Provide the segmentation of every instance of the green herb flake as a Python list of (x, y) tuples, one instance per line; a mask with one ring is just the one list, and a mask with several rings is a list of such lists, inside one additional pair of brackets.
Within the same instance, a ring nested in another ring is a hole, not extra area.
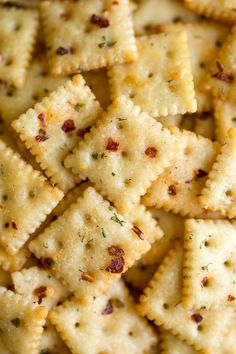
[(74, 107), (74, 108), (78, 113), (80, 110), (85, 104), (81, 103), (77, 103)]
[(109, 219), (117, 223), (121, 226), (124, 226), (122, 225), (126, 222), (124, 220), (120, 220), (117, 215), (115, 212), (112, 217)]
[(110, 48), (114, 46), (117, 42), (116, 41), (112, 41), (105, 38), (107, 37), (103, 36), (103, 38), (102, 36), (103, 42), (99, 43), (98, 46), (100, 48)]
[(105, 231), (104, 228), (101, 228), (101, 231), (103, 238), (106, 238), (107, 236)]
[(124, 308), (125, 306), (125, 305), (120, 299), (116, 298), (115, 298), (111, 300), (112, 304), (115, 304), (113, 305), (117, 308)]
[(90, 156), (92, 156), (92, 158), (96, 160), (101, 158), (102, 159), (108, 156), (104, 153), (94, 153)]

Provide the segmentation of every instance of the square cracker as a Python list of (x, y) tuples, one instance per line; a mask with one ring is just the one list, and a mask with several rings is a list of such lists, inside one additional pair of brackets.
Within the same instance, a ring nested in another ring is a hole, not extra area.
[(236, 128), (236, 104), (228, 101), (223, 101), (219, 99), (215, 99), (213, 103), (214, 105), (214, 109), (215, 127), (216, 125), (215, 132), (216, 138), (219, 142), (224, 143), (227, 136), (228, 130), (231, 128)]
[(215, 349), (219, 346), (231, 324), (235, 316), (234, 311), (231, 307), (222, 307), (221, 311), (217, 310), (186, 310), (182, 304), (182, 273), (183, 249), (178, 245), (172, 249), (166, 257), (141, 297), (140, 310), (143, 315), (147, 315), (150, 320), (154, 320), (156, 324), (176, 335), (182, 340), (186, 341), (190, 345), (194, 346), (196, 350), (204, 350), (205, 354), (215, 353)]
[(79, 199), (73, 204), (36, 239), (30, 243), (29, 248), (37, 257), (42, 259), (42, 263), (46, 266), (74, 292), (78, 298), (85, 302), (91, 300), (92, 297), (100, 294), (138, 259), (146, 252), (150, 249), (150, 243), (144, 239), (145, 236), (140, 229), (137, 229), (121, 215), (90, 186)]
[(95, 125), (74, 150), (72, 154), (67, 157), (65, 161), (65, 166), (72, 169), (75, 174), (79, 174), (84, 178), (88, 177), (95, 185), (96, 188), (119, 208), (124, 209), (133, 203), (138, 203), (141, 195), (143, 195), (154, 179), (163, 171), (164, 167), (168, 166), (173, 155), (173, 150), (178, 148), (173, 139), (170, 132), (152, 118), (146, 113), (140, 111), (140, 107), (136, 106), (124, 96), (122, 96), (114, 100), (102, 117)]
[[(38, 305), (33, 304), (26, 298), (24, 298), (17, 294), (2, 287), (0, 287), (0, 343), (1, 353), (5, 354), (10, 353), (20, 354), (24, 353), (31, 354), (37, 354), (39, 347), (41, 335), (43, 331), (43, 327), (45, 323), (45, 319), (47, 315), (47, 309)], [(6, 351), (2, 350), (3, 347)]]
[(235, 24), (236, 15), (235, 10), (236, 5), (236, 1), (234, 0), (185, 0), (185, 5), (190, 9), (201, 15), (217, 20), (223, 21), (223, 22)]
[(16, 8), (0, 8), (0, 19), (1, 17), (0, 26), (0, 85), (13, 85), (17, 87), (22, 87), (24, 83), (27, 68), (29, 64), (35, 40), (38, 23), (38, 15), (36, 11)]
[(160, 334), (160, 341), (161, 353), (164, 354), (194, 354), (201, 353), (195, 350), (195, 349), (179, 339), (179, 338), (173, 335), (169, 332), (161, 329)]
[(140, 107), (154, 117), (181, 114), (188, 112), (193, 113), (197, 110), (190, 61), (186, 33), (181, 30), (175, 33), (170, 32), (141, 37), (137, 38), (137, 45), (139, 57), (135, 63), (119, 65), (109, 68), (108, 73), (110, 86), (111, 98), (113, 99), (123, 94), (130, 98), (132, 102)]
[(41, 269), (37, 267), (32, 267), (28, 269), (24, 269), (19, 272), (12, 273), (11, 277), (12, 276), (15, 292), (23, 296), (31, 299), (33, 303), (37, 303), (43, 306), (48, 308), (49, 310), (64, 300), (69, 295), (69, 291), (51, 274), (45, 270)]
[(122, 353), (127, 354), (137, 354), (149, 352), (151, 346), (157, 342), (157, 338), (150, 326), (138, 314), (125, 286), (121, 281), (117, 281), (113, 285), (105, 294), (94, 299), (91, 305), (85, 305), (81, 304), (74, 299), (68, 301), (54, 309), (50, 314), (50, 319), (57, 329), (68, 346), (74, 354), (88, 354), (107, 353), (120, 354), (122, 345)]
[(45, 173), (51, 180), (55, 184), (59, 186), (62, 190), (67, 191), (75, 186), (76, 180), (72, 173), (63, 166), (63, 162), (70, 150), (74, 147), (84, 134), (98, 118), (102, 110), (95, 97), (86, 84), (81, 75), (76, 75), (71, 80), (66, 82), (65, 85), (59, 87), (47, 97), (35, 105), (34, 109), (30, 109), (11, 124), (20, 136), (21, 139), (30, 150)]
[(203, 207), (210, 210), (215, 211), (219, 211), (223, 216), (227, 216), (228, 218), (232, 218), (236, 217), (236, 179), (235, 175), (236, 163), (236, 128), (231, 128), (228, 132), (228, 136), (227, 136), (224, 144), (221, 148), (214, 164), (207, 179), (206, 184), (204, 188), (201, 192), (200, 202)]
[(199, 197), (202, 189), (206, 181), (209, 172), (216, 158), (219, 146), (210, 140), (186, 130), (181, 131), (176, 127), (169, 128), (176, 138), (181, 147), (174, 158), (171, 166), (166, 168), (164, 172), (154, 181), (143, 198), (144, 205), (153, 206), (184, 215), (189, 215), (195, 217), (212, 217), (212, 215), (208, 215), (208, 212), (201, 207), (199, 203)]
[(217, 308), (231, 304), (236, 305), (236, 225), (224, 220), (204, 220), (188, 219), (185, 224), (184, 252), (183, 275), (183, 305), (187, 308), (195, 309), (206, 308)]
[(38, 353), (36, 354), (71, 354), (71, 353), (58, 333), (53, 325), (50, 324), (49, 320), (47, 320), (45, 326), (44, 324), (44, 329), (42, 335)]
[(136, 61), (137, 57), (137, 53), (131, 17), (130, 5), (128, 0), (121, 0), (117, 1), (107, 0), (82, 0), (78, 2), (66, 1), (43, 1), (41, 5), (41, 12), (47, 46), (50, 71), (53, 75), (70, 74), (82, 71), (87, 71), (119, 63)]
[(63, 193), (58, 189), (50, 185), (48, 181), (22, 159), (19, 155), (15, 153), (0, 140), (0, 161), (1, 167), (0, 171), (1, 175), (0, 185), (1, 197), (1, 207), (0, 211), (1, 223), (1, 231), (0, 242), (10, 255), (16, 254), (28, 239), (30, 234), (36, 230), (46, 217), (63, 197)]
[(138, 5), (133, 14), (134, 28), (136, 35), (141, 35), (158, 32), (158, 26), (161, 24), (175, 22), (189, 22), (196, 21), (199, 17), (184, 7), (179, 0), (142, 0), (138, 2)]
[(25, 82), (23, 88), (17, 88), (13, 86), (7, 87), (3, 87), (0, 91), (0, 115), (4, 122), (8, 125), (15, 119), (17, 119), (21, 114), (25, 112), (30, 108), (34, 106), (36, 102), (40, 101), (43, 97), (48, 95), (48, 94), (66, 81), (66, 77), (52, 77), (47, 74), (47, 63), (44, 56), (34, 60), (30, 65), (27, 72)]

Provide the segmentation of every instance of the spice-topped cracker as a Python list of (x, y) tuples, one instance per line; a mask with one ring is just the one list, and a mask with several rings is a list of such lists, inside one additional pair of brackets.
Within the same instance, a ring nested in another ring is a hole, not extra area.
[(121, 281), (116, 281), (113, 285), (105, 294), (94, 299), (91, 305), (81, 304), (73, 298), (53, 310), (50, 314), (50, 319), (57, 329), (68, 346), (74, 354), (88, 354), (107, 353), (120, 354), (122, 346), (122, 353), (127, 354), (137, 354), (149, 352), (151, 348), (157, 341), (157, 337), (151, 327), (137, 313), (128, 291)]
[(1, 353), (5, 354), (11, 353), (20, 354), (24, 353), (31, 354), (38, 354), (41, 335), (43, 331), (43, 328), (47, 314), (47, 309), (38, 305), (33, 304), (26, 298), (24, 298), (17, 294), (2, 287), (0, 287), (0, 345)]
[(138, 203), (141, 195), (143, 195), (152, 182), (170, 163), (174, 150), (178, 149), (178, 145), (174, 143), (171, 133), (146, 113), (142, 112), (138, 106), (134, 106), (124, 95), (114, 100), (102, 117), (85, 137), (65, 160), (65, 166), (72, 169), (75, 174), (79, 174), (83, 178), (87, 177), (94, 183), (96, 188), (119, 208), (122, 210), (133, 203)]
[(231, 128), (228, 132), (224, 145), (222, 145), (216, 160), (209, 175), (204, 188), (201, 193), (200, 201), (202, 206), (207, 209), (214, 211), (220, 211), (221, 214), (227, 216), (228, 218), (232, 218), (236, 217), (236, 179), (235, 175), (236, 161), (236, 128)]
[(29, 246), (30, 250), (42, 261), (43, 265), (49, 269), (69, 287), (71, 291), (75, 293), (78, 298), (84, 301), (89, 301), (92, 297), (101, 293), (136, 261), (144, 253), (150, 249), (150, 244), (145, 238), (143, 231), (129, 222), (121, 215), (90, 186), (79, 199), (73, 204), (36, 239), (31, 242)]
[(161, 354), (196, 354), (201, 352), (195, 350), (195, 349), (179, 339), (179, 338), (173, 335), (169, 332), (161, 329), (160, 334), (160, 340)]
[(13, 86), (9, 86), (3, 87), (0, 91), (0, 113), (1, 117), (8, 126), (13, 120), (18, 118), (21, 114), (25, 112), (30, 108), (34, 106), (36, 102), (40, 101), (43, 97), (48, 95), (48, 94), (66, 81), (66, 77), (50, 77), (47, 73), (47, 65), (45, 57), (40, 58), (34, 60), (31, 64), (28, 69), (26, 76), (25, 82), (23, 88), (17, 88)]
[(28, 239), (30, 234), (36, 230), (46, 217), (63, 197), (63, 193), (58, 189), (50, 185), (48, 181), (22, 159), (19, 155), (9, 148), (0, 140), (0, 161), (1, 167), (0, 171), (1, 177), (0, 181), (1, 199), (1, 207), (0, 211), (1, 219), (1, 231), (0, 242), (10, 255), (15, 255)]
[(97, 69), (99, 70), (94, 70), (86, 72), (83, 73), (83, 76), (87, 84), (90, 88), (91, 90), (94, 94), (101, 105), (103, 109), (105, 109), (109, 106), (110, 102), (109, 91), (109, 83), (108, 81), (106, 69)]
[(217, 99), (215, 99), (213, 103), (214, 103), (214, 109), (215, 127), (216, 125), (215, 133), (217, 140), (221, 142), (222, 143), (224, 143), (227, 136), (228, 130), (231, 128), (236, 128), (236, 104), (228, 101), (224, 101)]
[(133, 14), (134, 28), (136, 35), (140, 35), (158, 32), (159, 25), (164, 23), (177, 22), (191, 22), (197, 20), (198, 16), (184, 7), (179, 0), (142, 0), (138, 2), (138, 5)]
[(45, 326), (44, 324), (44, 329), (42, 335), (38, 353), (41, 354), (71, 354), (70, 350), (68, 348), (63, 341), (53, 325), (50, 324), (49, 320), (47, 320)]
[(213, 307), (218, 308), (221, 306), (231, 305), (236, 305), (236, 225), (226, 220), (202, 220), (188, 219), (185, 224), (184, 253), (183, 276), (183, 303), (186, 308), (196, 309)]
[[(217, 98), (224, 100), (228, 100), (232, 102), (236, 101), (235, 97), (236, 91), (236, 72), (234, 63), (236, 59), (236, 26), (232, 28), (232, 33), (228, 35), (222, 47), (219, 51), (217, 55), (214, 59), (212, 65), (210, 69), (210, 73), (208, 83), (214, 96)], [(236, 11), (235, 13), (235, 19), (236, 17)]]
[(12, 273), (12, 277), (15, 291), (19, 294), (23, 296), (31, 298), (32, 301), (48, 308), (49, 310), (59, 303), (66, 299), (69, 294), (69, 292), (66, 288), (62, 286), (58, 280), (51, 274), (45, 270), (41, 269), (37, 267), (32, 267), (28, 269), (24, 269), (19, 272)]
[(102, 111), (100, 106), (95, 97), (86, 84), (81, 75), (76, 75), (69, 81), (45, 98), (39, 103), (35, 105), (34, 109), (30, 109), (11, 124), (34, 156), (41, 167), (54, 184), (58, 185), (62, 190), (67, 191), (75, 186), (76, 179), (71, 172), (64, 167), (63, 161), (69, 152), (90, 128), (99, 117)]
[(170, 32), (141, 37), (137, 38), (137, 45), (139, 56), (138, 60), (134, 63), (112, 66), (108, 71), (111, 95), (112, 99), (121, 95), (126, 95), (133, 103), (137, 105), (154, 117), (181, 114), (188, 112), (193, 113), (197, 110), (190, 61), (190, 57), (187, 44), (187, 37), (185, 32), (181, 30), (175, 33)]
[(208, 212), (201, 207), (199, 203), (199, 197), (202, 189), (206, 181), (209, 172), (216, 158), (219, 147), (217, 143), (214, 143), (210, 140), (186, 130), (181, 131), (176, 127), (171, 127), (170, 130), (177, 140), (181, 147), (178, 151), (172, 163), (152, 184), (143, 198), (143, 202), (148, 206), (153, 206), (177, 213), (198, 217), (209, 217)]
[(236, 17), (235, 9), (236, 5), (236, 1), (234, 0), (185, 0), (185, 5), (190, 9), (196, 12), (197, 14), (205, 16), (213, 19), (222, 21), (227, 23), (228, 25), (229, 23), (234, 24)]
[(38, 15), (36, 11), (16, 8), (5, 8), (3, 6), (0, 10), (0, 19), (1, 17), (0, 26), (0, 86), (13, 85), (17, 87), (22, 87), (24, 83), (27, 68), (30, 61), (36, 36), (36, 33), (38, 25)]
[(49, 64), (51, 73), (55, 75), (66, 74), (70, 74), (82, 71), (86, 71), (120, 63), (129, 62), (134, 62), (137, 58), (137, 52), (133, 30), (129, 0), (121, 0), (117, 1), (109, 0), (82, 0), (78, 2), (66, 1), (43, 1), (41, 4), (41, 12), (47, 46)]
[(147, 316), (150, 320), (154, 320), (156, 324), (176, 335), (182, 340), (186, 341), (190, 345), (194, 346), (198, 350), (203, 350), (205, 354), (215, 353), (215, 349), (219, 346), (231, 324), (235, 316), (234, 311), (231, 307), (223, 307), (221, 311), (215, 310), (185, 310), (182, 304), (182, 273), (183, 249), (178, 245), (172, 249), (166, 257), (141, 297), (140, 310), (142, 314)]

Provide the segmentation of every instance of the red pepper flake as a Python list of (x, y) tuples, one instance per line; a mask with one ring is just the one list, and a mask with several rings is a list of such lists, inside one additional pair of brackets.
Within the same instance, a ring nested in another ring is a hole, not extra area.
[(168, 193), (169, 195), (173, 195), (173, 196), (177, 194), (176, 186), (174, 185), (170, 185), (168, 188)]
[(109, 136), (106, 148), (106, 150), (110, 151), (115, 152), (118, 150), (119, 144), (119, 143), (115, 141), (110, 137)]
[(92, 24), (96, 25), (101, 28), (104, 28), (109, 27), (109, 20), (103, 17), (93, 14), (91, 17), (90, 22)]
[(91, 283), (95, 281), (94, 280), (93, 275), (92, 277), (89, 273), (83, 272), (81, 276), (81, 279), (87, 281)]
[(38, 142), (43, 142), (49, 139), (49, 137), (47, 133), (45, 132), (47, 131), (41, 131), (41, 133), (39, 135), (35, 136), (35, 140)]
[(62, 130), (66, 133), (70, 132), (76, 129), (74, 122), (72, 119), (67, 119), (69, 120), (64, 121), (63, 125), (61, 127)]
[(203, 318), (201, 315), (196, 313), (197, 314), (193, 314), (191, 317), (191, 319), (197, 323), (198, 323), (202, 322)]
[(231, 302), (235, 300), (235, 297), (231, 295), (229, 295), (228, 294), (227, 301)]
[(11, 224), (13, 228), (13, 229), (18, 230), (18, 228), (15, 222), (13, 222), (15, 221), (11, 222)]
[(68, 54), (72, 54), (72, 49), (71, 47), (65, 48), (61, 46), (57, 48), (56, 53), (58, 55), (62, 56)]
[(47, 257), (42, 259), (41, 258), (41, 262), (44, 267), (49, 268), (50, 268), (50, 269), (54, 267), (55, 263), (55, 261), (51, 258)]
[(92, 127), (86, 127), (88, 128), (83, 128), (78, 130), (77, 132), (77, 136), (82, 137), (83, 138), (85, 134), (89, 132), (91, 128)]
[(155, 158), (157, 154), (157, 152), (156, 148), (152, 147), (148, 147), (145, 151), (145, 153), (148, 157), (153, 158)]
[(46, 128), (47, 128), (48, 124), (47, 126), (46, 118), (46, 114), (44, 113), (40, 113), (38, 116), (38, 118), (42, 124), (43, 127)]
[(123, 249), (118, 246), (114, 245), (112, 247), (111, 245), (108, 249), (108, 252), (110, 256), (114, 256), (119, 257), (124, 255), (125, 253)]
[(205, 287), (208, 283), (208, 277), (204, 277), (201, 281), (201, 287)]
[(112, 273), (121, 273), (123, 271), (125, 263), (125, 261), (123, 257), (119, 257), (119, 258), (112, 259), (111, 263), (108, 267), (107, 265), (106, 271)]
[(201, 169), (199, 169), (198, 171), (197, 169), (196, 176), (197, 178), (201, 178), (206, 176), (209, 174), (207, 172)]
[(43, 286), (42, 287), (36, 288), (34, 291), (34, 295), (38, 297), (38, 304), (41, 304), (42, 303), (42, 299), (46, 297), (47, 295), (46, 296), (47, 287)]
[(105, 308), (102, 312), (102, 315), (108, 315), (112, 313), (113, 313), (113, 306), (111, 302), (109, 301)]
[(145, 236), (144, 238), (144, 233), (136, 226), (134, 225), (132, 229), (133, 232), (136, 233), (141, 240), (144, 240)]
[(215, 78), (216, 78), (222, 81), (224, 81), (228, 83), (231, 83), (234, 79), (233, 75), (231, 74), (225, 73), (224, 70), (223, 66), (217, 61), (216, 64), (219, 71), (211, 76)]

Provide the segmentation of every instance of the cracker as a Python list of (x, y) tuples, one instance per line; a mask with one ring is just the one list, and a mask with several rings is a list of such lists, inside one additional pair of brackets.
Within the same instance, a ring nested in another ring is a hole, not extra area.
[(8, 271), (13, 272), (21, 269), (24, 265), (30, 255), (30, 253), (27, 247), (25, 246), (20, 249), (19, 252), (14, 255), (10, 255), (6, 252), (4, 248), (0, 246), (0, 266), (6, 271)]
[(0, 113), (1, 117), (8, 126), (13, 120), (18, 118), (21, 114), (25, 112), (30, 108), (34, 106), (36, 102), (40, 101), (43, 97), (48, 95), (52, 91), (65, 82), (66, 78), (64, 77), (51, 77), (46, 73), (47, 67), (47, 63), (44, 56), (34, 60), (30, 66), (27, 72), (25, 82), (23, 88), (17, 88), (13, 86), (7, 87), (3, 87), (0, 91)]
[(233, 323), (230, 330), (227, 333), (224, 338), (224, 340), (221, 344), (220, 348), (217, 350), (216, 350), (215, 354), (231, 354), (232, 352), (236, 347), (236, 328), (234, 324), (235, 323)]
[[(47, 308), (32, 304), (29, 300), (9, 291), (5, 288), (1, 287), (0, 290), (0, 345), (7, 350), (6, 353), (22, 354), (22, 353), (37, 354), (44, 323), (47, 315)], [(1, 353), (6, 354), (2, 350)]]
[(130, 98), (132, 102), (140, 107), (154, 117), (188, 113), (189, 112), (193, 113), (197, 110), (190, 61), (186, 33), (181, 31), (174, 33), (171, 32), (151, 35), (137, 38), (137, 45), (139, 57), (135, 63), (119, 65), (109, 68), (108, 72), (111, 96), (112, 99), (123, 94)]
[(228, 305), (234, 305), (234, 300), (236, 300), (236, 264), (235, 260), (236, 252), (236, 225), (224, 220), (200, 220), (188, 219), (185, 224), (184, 252), (183, 277), (183, 304), (186, 308), (197, 309), (204, 308), (208, 309), (213, 307), (217, 308)]
[(97, 99), (101, 105), (103, 109), (105, 109), (109, 106), (110, 102), (109, 91), (109, 85), (107, 75), (107, 73), (105, 69), (97, 69), (99, 70), (95, 70), (83, 73), (83, 76), (87, 84), (95, 95)]
[(75, 174), (80, 174), (82, 178), (88, 177), (95, 185), (95, 187), (119, 208), (125, 208), (133, 203), (138, 203), (141, 195), (143, 195), (152, 182), (163, 170), (170, 162), (173, 152), (177, 147), (173, 142), (172, 136), (168, 130), (163, 128), (161, 124), (157, 122), (146, 113), (140, 111), (140, 108), (136, 106), (123, 95), (113, 101), (107, 112), (104, 113), (102, 117), (74, 150), (72, 154), (67, 157), (65, 161), (65, 166), (72, 169)]
[(171, 130), (180, 144), (181, 144), (181, 148), (176, 155), (171, 166), (166, 168), (162, 175), (159, 176), (152, 184), (143, 199), (144, 204), (148, 206), (154, 206), (158, 208), (163, 208), (167, 211), (171, 211), (183, 215), (188, 215), (196, 217), (209, 217), (208, 213), (200, 206), (199, 201), (200, 192), (206, 182), (207, 176), (216, 158), (218, 150), (218, 144), (214, 143), (206, 138), (197, 135), (189, 131), (181, 131), (176, 127), (172, 127)]
[(30, 234), (35, 231), (63, 196), (62, 192), (56, 188), (51, 186), (46, 179), (42, 176), (29, 165), (22, 160), (19, 155), (15, 153), (1, 141), (0, 142), (1, 185), (1, 229), (0, 244), (6, 249), (8, 253), (12, 255), (16, 254), (28, 239)]
[(198, 17), (192, 12), (188, 10), (177, 0), (141, 0), (133, 14), (134, 28), (136, 34), (140, 35), (158, 32), (158, 26), (161, 24), (175, 22), (191, 22), (197, 20)]
[(215, 122), (214, 118), (213, 113), (209, 112), (204, 112), (200, 114), (196, 114), (194, 117), (194, 130), (195, 134), (204, 136), (206, 138), (213, 140), (215, 136), (215, 126), (214, 122)]
[(205, 16), (213, 19), (222, 21), (228, 23), (226, 24), (230, 23), (234, 24), (236, 18), (235, 9), (235, 4), (236, 6), (235, 0), (201, 0), (185, 0), (185, 5), (190, 9), (196, 12), (197, 14)]
[(182, 270), (183, 252), (181, 247), (178, 244), (166, 257), (141, 297), (140, 311), (143, 315), (147, 315), (150, 320), (154, 320), (156, 324), (176, 335), (182, 340), (186, 341), (189, 345), (193, 345), (196, 350), (204, 350), (204, 353), (215, 353), (214, 349), (219, 346), (231, 324), (234, 317), (234, 310), (230, 307), (222, 308), (221, 311), (217, 310), (187, 310), (183, 308), (181, 291), (182, 283)]
[(215, 211), (215, 210), (220, 211), (221, 214), (230, 218), (234, 218), (236, 215), (236, 203), (235, 205), (236, 197), (235, 174), (236, 144), (236, 128), (233, 128), (228, 131), (228, 135), (226, 139), (225, 143), (221, 148), (214, 164), (206, 182), (205, 188), (201, 192), (200, 202), (203, 207), (207, 209)]
[(171, 334), (171, 333), (161, 329), (160, 333), (160, 337), (161, 345), (160, 343), (161, 349), (161, 353), (164, 354), (195, 354), (199, 353), (199, 352), (195, 350), (195, 349), (179, 339), (175, 336)]
[(42, 259), (42, 263), (46, 266), (74, 292), (78, 298), (84, 301), (88, 301), (94, 296), (98, 295), (103, 291), (134, 263), (141, 255), (149, 250), (150, 246), (149, 242), (144, 239), (145, 236), (140, 229), (131, 224), (121, 215), (90, 186), (79, 199), (66, 210), (64, 214), (55, 221), (35, 240), (30, 243), (29, 248), (37, 257)]
[(46, 325), (44, 326), (44, 330), (42, 334), (39, 350), (38, 354), (71, 354), (71, 353), (67, 347), (54, 327), (54, 326), (49, 323), (49, 321), (46, 321)]
[(29, 10), (13, 8), (0, 8), (0, 19), (1, 17), (0, 27), (0, 85), (10, 85), (12, 84), (17, 87), (22, 87), (24, 83), (27, 68), (29, 64), (35, 40), (38, 23), (38, 16), (37, 12), (33, 10)]
[(236, 128), (236, 105), (233, 103), (216, 99), (214, 101), (214, 110), (215, 126), (216, 126), (215, 131), (216, 139), (222, 143), (224, 143), (227, 136), (227, 133), (230, 128)]
[(131, 14), (128, 0), (119, 0), (119, 2), (115, 2), (111, 0), (83, 0), (79, 2), (63, 1), (44, 1), (41, 5), (41, 12), (47, 45), (49, 64), (51, 73), (55, 75), (66, 74), (70, 74), (82, 71), (87, 71), (120, 63), (136, 61), (137, 57), (137, 53), (131, 17)]
[(19, 272), (12, 273), (12, 277), (15, 291), (22, 296), (31, 298), (32, 301), (48, 308), (49, 310), (58, 304), (58, 302), (62, 302), (69, 295), (69, 291), (64, 287), (60, 283), (55, 277), (48, 272), (37, 267), (33, 267), (28, 269), (24, 269)]
[(88, 354), (107, 353), (120, 354), (122, 344), (122, 353), (127, 354), (136, 354), (148, 352), (151, 346), (157, 342), (157, 338), (152, 329), (137, 313), (127, 290), (122, 282), (118, 281), (102, 296), (95, 298), (91, 305), (82, 305), (74, 299), (66, 302), (53, 310), (50, 314), (50, 319), (57, 329), (68, 346), (74, 354)]
[(157, 269), (158, 265), (156, 264), (144, 265), (141, 260), (137, 262), (125, 273), (124, 277), (127, 284), (136, 290), (141, 291), (145, 289), (155, 273)]
[(40, 102), (35, 105), (34, 109), (30, 109), (11, 124), (27, 147), (36, 158), (41, 167), (54, 184), (58, 185), (62, 190), (67, 191), (75, 186), (76, 180), (72, 173), (63, 166), (63, 161), (69, 152), (77, 143), (96, 120), (101, 113), (101, 108), (95, 97), (87, 86), (82, 76), (76, 74), (71, 81), (67, 81), (65, 85), (61, 86)]

